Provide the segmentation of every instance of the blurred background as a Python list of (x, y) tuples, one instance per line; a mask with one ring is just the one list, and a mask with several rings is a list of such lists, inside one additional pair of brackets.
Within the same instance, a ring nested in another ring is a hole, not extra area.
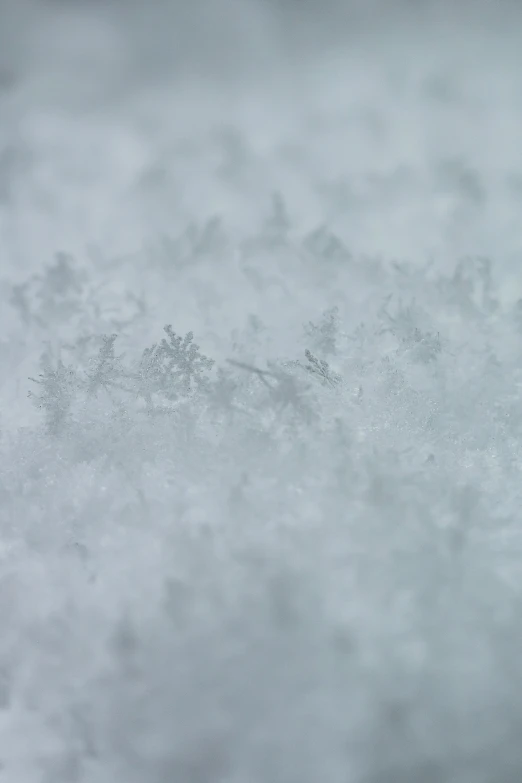
[(60, 247), (83, 254), (87, 243), (103, 244), (108, 253), (135, 250), (142, 240), (196, 215), (225, 214), (238, 229), (250, 224), (276, 189), (293, 203), (295, 220), (306, 226), (326, 218), (350, 237), (350, 245), (370, 251), (404, 254), (498, 250), (500, 241), (504, 266), (511, 267), (520, 249), (519, 204), (521, 189), (519, 134), (522, 119), (521, 10), (517, 2), (442, 2), (306, 0), (211, 0), (142, 2), (117, 0), (2, 0), (0, 7), (0, 243), (4, 267), (20, 271)]

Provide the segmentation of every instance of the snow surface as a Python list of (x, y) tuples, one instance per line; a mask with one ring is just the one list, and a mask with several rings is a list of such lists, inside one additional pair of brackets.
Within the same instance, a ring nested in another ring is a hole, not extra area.
[(133, 0), (0, 0), (0, 782), (16, 783), (516, 783), (522, 779), (522, 458), (522, 153), (522, 11), (516, 2), (336, 2), (332, 0)]

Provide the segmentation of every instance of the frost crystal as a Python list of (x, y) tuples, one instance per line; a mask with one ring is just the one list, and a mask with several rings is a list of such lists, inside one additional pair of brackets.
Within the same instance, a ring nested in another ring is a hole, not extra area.
[(341, 376), (331, 371), (328, 363), (315, 357), (309, 350), (305, 350), (305, 354), (308, 364), (304, 367), (309, 373), (319, 378), (323, 384), (329, 385), (333, 387), (339, 384), (341, 380)]
[(183, 338), (177, 335), (169, 324), (163, 328), (169, 339), (163, 338), (158, 349), (162, 361), (161, 363), (165, 394), (171, 399), (182, 395), (189, 396), (194, 389), (203, 389), (207, 387), (207, 380), (204, 373), (212, 368), (214, 361), (199, 352), (199, 346), (193, 342), (193, 332), (188, 332)]
[(92, 362), (90, 371), (87, 375), (87, 391), (90, 396), (96, 394), (100, 388), (104, 388), (106, 391), (120, 379), (122, 371), (120, 364), (121, 356), (116, 356), (114, 350), (114, 345), (117, 338), (116, 334), (102, 336), (102, 345), (97, 356)]
[(70, 366), (66, 366), (59, 356), (54, 365), (50, 349), (43, 356), (41, 362), (42, 371), (39, 375), (39, 379), (29, 378), (41, 387), (41, 392), (38, 396), (29, 390), (28, 396), (32, 398), (37, 406), (44, 411), (48, 428), (51, 432), (56, 433), (60, 431), (65, 423), (78, 388), (78, 381), (75, 371)]

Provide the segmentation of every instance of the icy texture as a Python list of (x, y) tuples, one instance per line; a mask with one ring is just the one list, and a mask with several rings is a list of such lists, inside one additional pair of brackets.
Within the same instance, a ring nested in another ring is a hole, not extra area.
[(522, 13), (514, 3), (481, 4), (212, 0), (145, 3), (2, 0), (0, 12), (0, 781), (4, 783), (518, 783), (522, 778), (522, 220)]

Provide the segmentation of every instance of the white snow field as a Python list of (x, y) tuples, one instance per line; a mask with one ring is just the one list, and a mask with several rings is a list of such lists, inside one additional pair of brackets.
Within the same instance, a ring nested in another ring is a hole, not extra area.
[(132, 0), (0, 0), (0, 783), (520, 783), (522, 768), (522, 8), (516, 2), (356, 2), (352, 0)]

